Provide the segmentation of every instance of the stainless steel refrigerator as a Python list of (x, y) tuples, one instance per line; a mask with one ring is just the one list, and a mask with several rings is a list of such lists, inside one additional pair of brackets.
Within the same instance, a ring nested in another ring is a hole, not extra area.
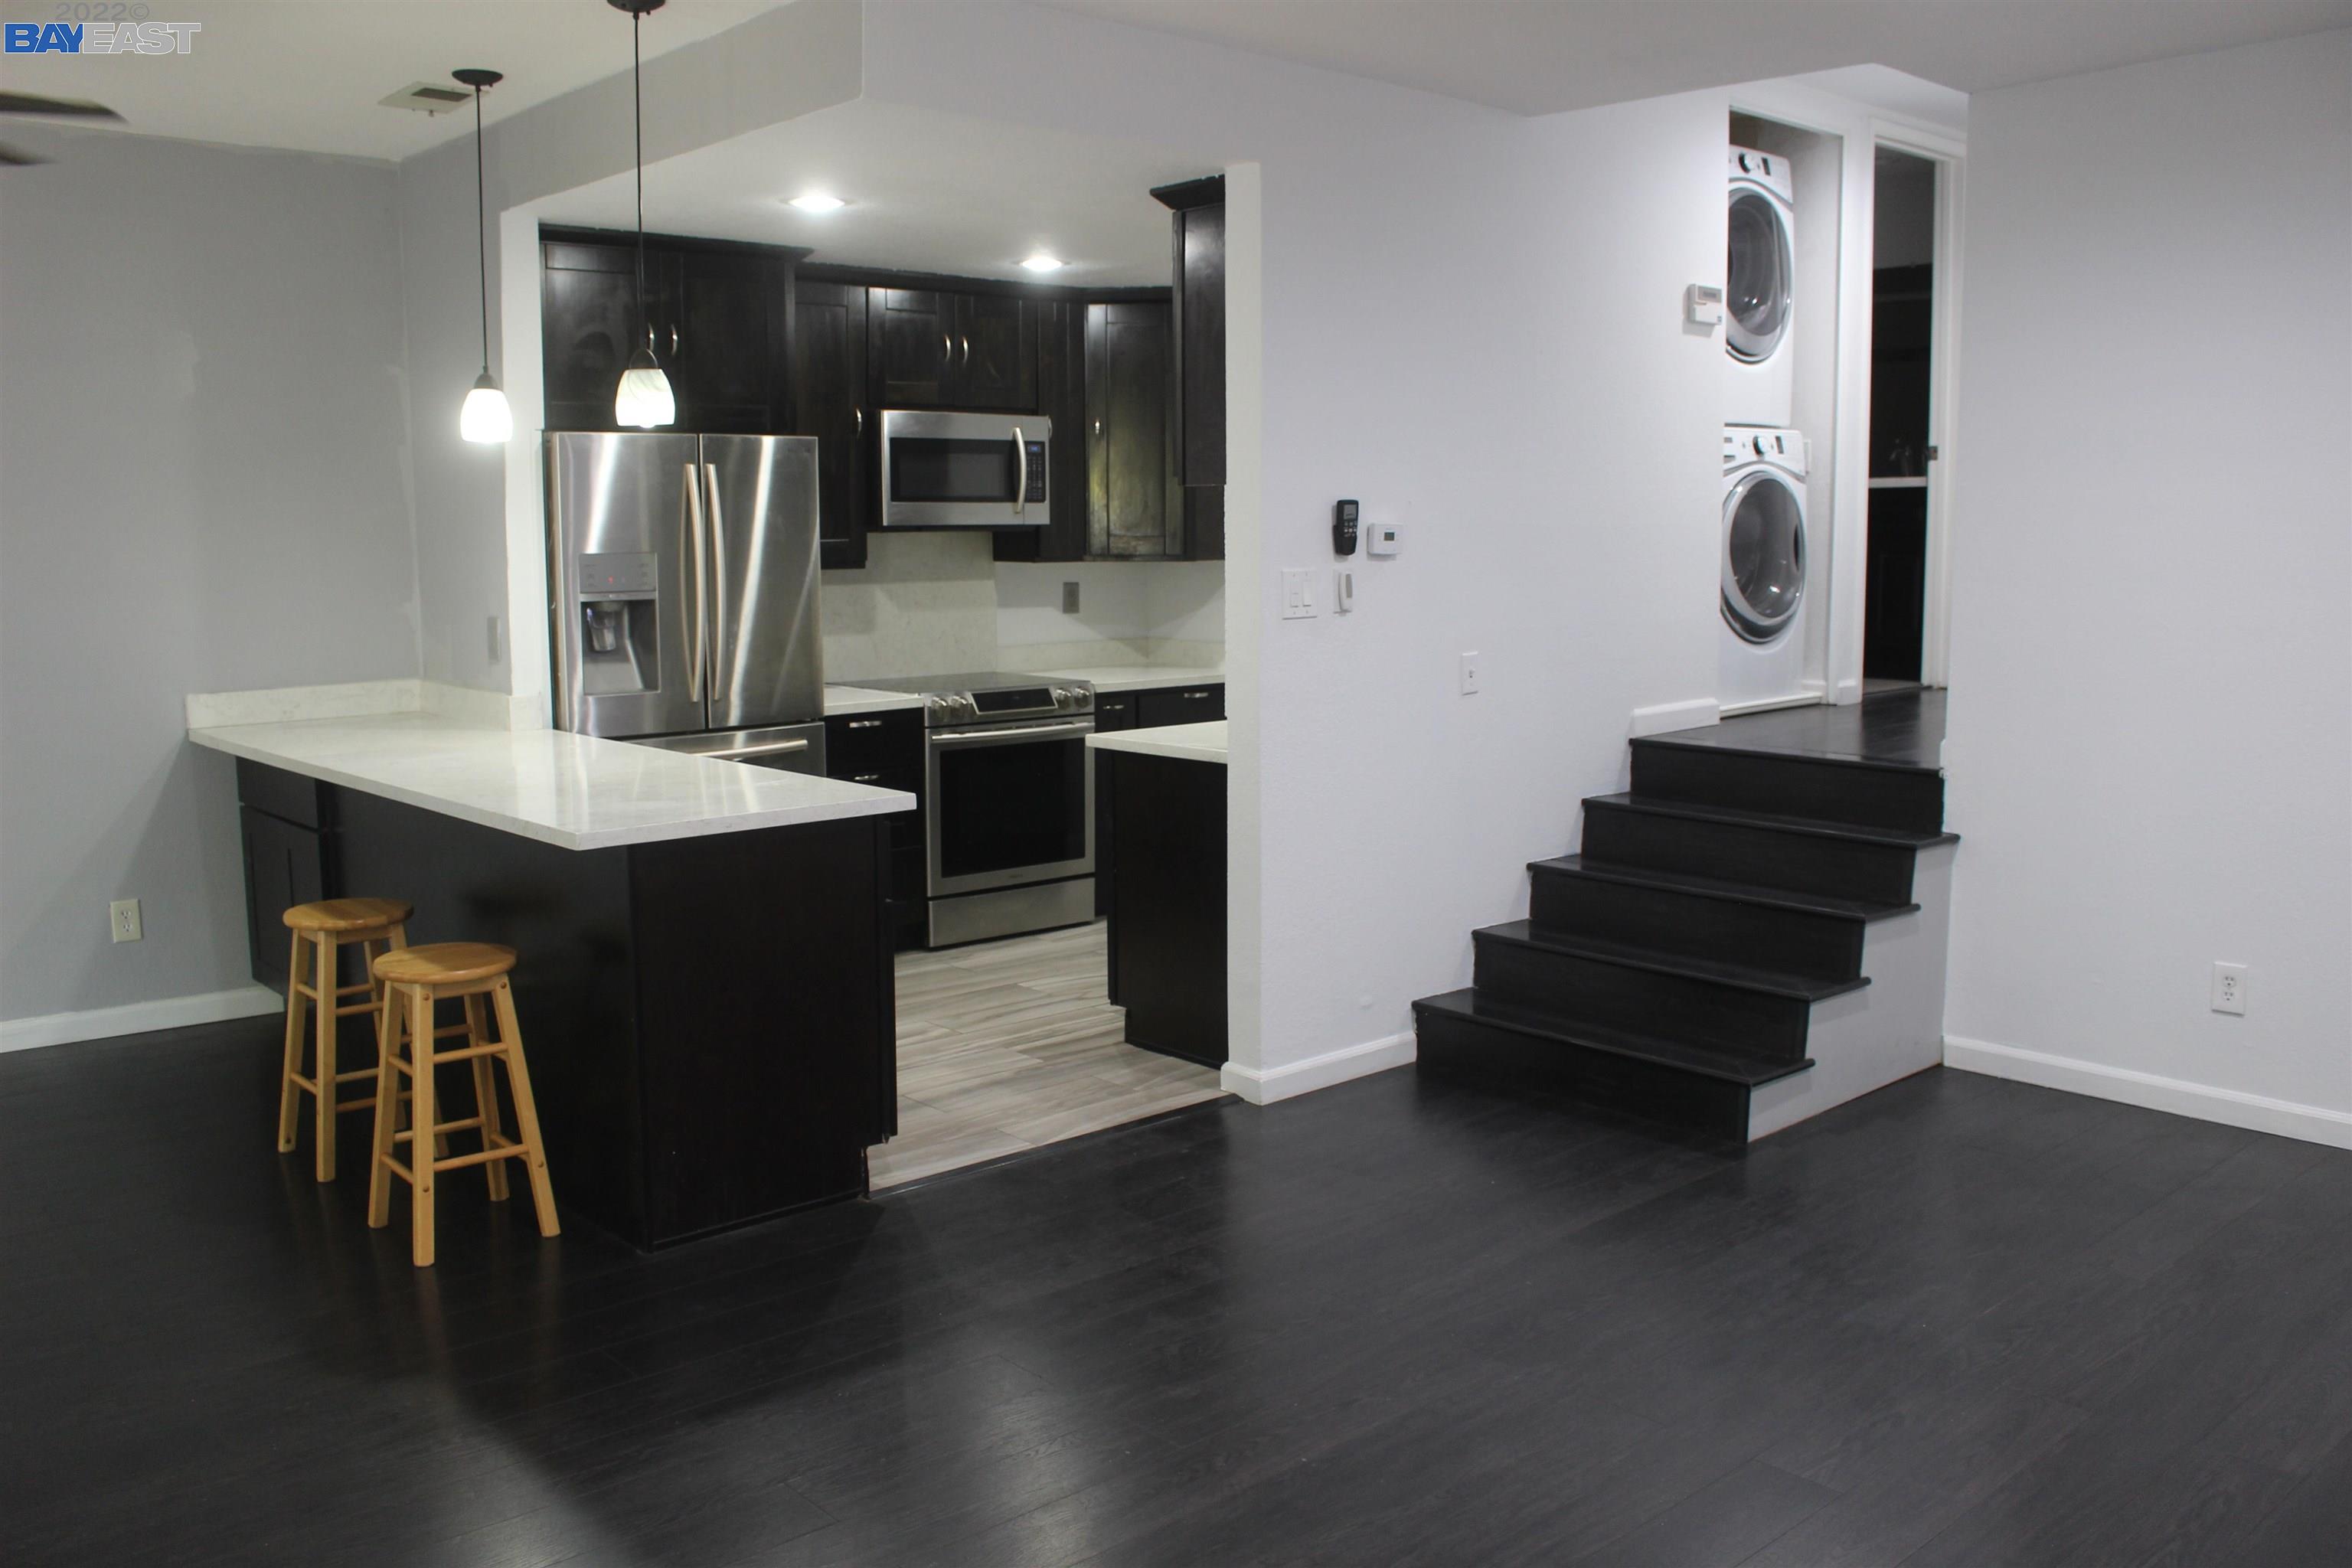
[(810, 437), (671, 434), (547, 433), (544, 445), (555, 721), (559, 728), (802, 772), (824, 772), (822, 647), (818, 610), (817, 441)]

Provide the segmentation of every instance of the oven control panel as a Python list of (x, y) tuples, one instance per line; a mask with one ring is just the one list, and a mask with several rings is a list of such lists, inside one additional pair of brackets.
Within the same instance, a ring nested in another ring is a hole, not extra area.
[(934, 728), (1087, 714), (1094, 710), (1093, 688), (1086, 684), (1044, 683), (1039, 685), (933, 694), (926, 699), (926, 727)]

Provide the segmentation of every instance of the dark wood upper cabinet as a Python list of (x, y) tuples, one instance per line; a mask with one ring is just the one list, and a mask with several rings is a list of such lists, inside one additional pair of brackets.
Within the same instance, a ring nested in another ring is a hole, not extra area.
[(787, 433), (790, 428), (787, 364), (787, 325), (792, 283), (790, 259), (773, 255), (688, 251), (677, 258), (683, 296), (667, 342), (656, 345), (678, 401), (677, 428), (708, 433), (749, 434)]
[(794, 268), (804, 250), (649, 235), (645, 247), (645, 300), (640, 310), (637, 289), (638, 250), (633, 236), (553, 230), (542, 232), (542, 351), (547, 429), (614, 430), (614, 392), (631, 354), (648, 341), (670, 381), (678, 408), (674, 428), (687, 431), (748, 434), (786, 433), (791, 426), (786, 338)]
[(1170, 557), (1184, 552), (1181, 501), (1174, 493), (1174, 442), (1170, 413), (1171, 312), (1169, 304), (1153, 301), (1094, 304), (1086, 307), (1086, 437), (1088, 452), (1087, 509), (1089, 553), (1103, 558)]
[(858, 285), (802, 279), (794, 289), (790, 362), (795, 433), (818, 437), (821, 564), (829, 570), (866, 565), (872, 417), (867, 409), (867, 289)]
[(1177, 368), (1177, 442), (1179, 479), (1185, 486), (1222, 486), (1225, 479), (1225, 222), (1223, 177), (1220, 175), (1155, 189), (1152, 195), (1171, 209), (1172, 253)]
[(948, 405), (955, 360), (954, 297), (938, 291), (880, 288), (870, 290), (869, 331), (874, 400), (877, 408), (942, 406)]
[(1088, 453), (1086, 437), (1085, 344), (1086, 306), (1076, 300), (1051, 299), (1034, 302), (1037, 340), (1037, 410), (1052, 422), (1053, 443), (1049, 479), (1050, 521), (1043, 527), (1001, 530), (993, 534), (995, 560), (1014, 562), (1073, 562), (1087, 559), (1088, 533), (1087, 482)]
[[(637, 289), (637, 254), (634, 245), (547, 240), (542, 245), (542, 353), (546, 428), (570, 430), (614, 430), (614, 402), (618, 381), (631, 353), (641, 344), (644, 321), (665, 323), (676, 318), (679, 291), (678, 257), (649, 250), (646, 258), (645, 307), (641, 315)], [(667, 354), (666, 331), (657, 324), (658, 349)]]
[(954, 295), (955, 333), (958, 353), (951, 401), (962, 407), (1020, 412), (1037, 412), (1037, 323), (1034, 305), (1020, 298), (991, 295)]

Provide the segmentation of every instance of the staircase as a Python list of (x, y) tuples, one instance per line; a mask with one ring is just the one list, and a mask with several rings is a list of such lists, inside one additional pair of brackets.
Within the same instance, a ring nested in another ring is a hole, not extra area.
[(1719, 726), (1633, 740), (1630, 792), (1585, 800), (1582, 853), (1532, 864), (1529, 918), (1475, 931), (1474, 985), (1415, 1002), (1419, 1070), (1436, 1077), (1558, 1093), (1715, 1142), (1742, 1143), (1940, 1061), (1945, 935), (1952, 835), (1943, 831), (1943, 775), (1932, 764), (1773, 745), (1787, 731), (1735, 719)]

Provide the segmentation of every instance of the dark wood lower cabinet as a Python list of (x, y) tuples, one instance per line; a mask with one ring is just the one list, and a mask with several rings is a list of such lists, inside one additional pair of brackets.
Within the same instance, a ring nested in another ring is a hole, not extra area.
[(280, 917), (287, 909), (330, 896), (326, 867), (326, 835), (318, 829), (289, 822), (249, 805), (239, 806), (247, 894), (247, 919), (252, 978), (283, 995), (289, 981), (290, 937)]
[[(1223, 683), (1197, 687), (1176, 687), (1097, 694), (1095, 715), (1097, 731), (1107, 732), (1135, 728), (1213, 721), (1224, 718)], [(1097, 916), (1107, 917), (1111, 911), (1118, 861), (1113, 847), (1117, 785), (1110, 771), (1097, 769), (1096, 816), (1096, 909)], [(1115, 978), (1111, 1000), (1117, 1001)]]
[(897, 951), (919, 950), (928, 946), (927, 829), (925, 729), (919, 710), (893, 710), (875, 713), (829, 716), (825, 721), (827, 736), (826, 776), (913, 794), (919, 801), (917, 810), (887, 817), (889, 858), (885, 885), (891, 906), (890, 918)]
[(1112, 847), (1118, 870), (1108, 912), (1109, 996), (1126, 1011), (1126, 1038), (1130, 1044), (1215, 1068), (1226, 1060), (1226, 773), (1223, 764), (1118, 752), (1097, 752), (1097, 790), (1107, 783), (1118, 799), (1112, 826)]
[[(868, 817), (588, 851), (564, 849), (355, 791), (320, 786), (333, 816), (336, 866), (344, 887), (413, 902), (412, 942), (470, 940), (506, 943), (520, 954), (513, 984), (558, 1204), (646, 1249), (866, 1191), (865, 1150), (895, 1132), (895, 1007), (888, 926), (889, 818)], [(299, 827), (247, 807), (250, 904), (271, 921), (296, 890), (280, 868)]]

